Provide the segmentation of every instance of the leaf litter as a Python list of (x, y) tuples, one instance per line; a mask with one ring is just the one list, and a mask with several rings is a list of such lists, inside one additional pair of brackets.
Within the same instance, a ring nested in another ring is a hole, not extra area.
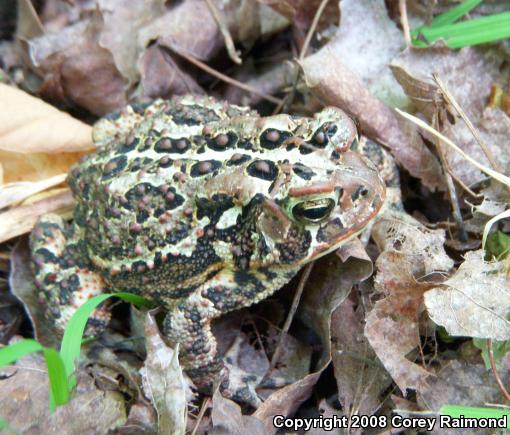
[[(407, 24), (396, 1), (327, 1), (322, 15), (315, 16), (323, 1), (284, 0), (212, 1), (215, 11), (203, 0), (172, 2), (134, 0), (128, 9), (120, 0), (65, 2), (45, 0), (34, 9), (22, 1), (17, 30), (0, 43), (0, 167), (1, 254), (11, 262), (10, 288), (23, 302), (38, 339), (51, 343), (31, 286), (25, 244), (11, 252), (12, 241), (29, 232), (39, 215), (54, 212), (70, 217), (73, 201), (63, 179), (72, 164), (92, 149), (90, 124), (100, 116), (134, 102), (186, 93), (211, 94), (237, 103), (254, 105), (264, 115), (280, 110), (308, 116), (328, 104), (342, 108), (357, 121), (363, 145), (374, 141), (384, 146), (396, 160), (400, 177), (392, 178), (393, 169), (380, 168), (390, 182), (385, 210), (358, 241), (317, 262), (304, 286), (303, 296), (287, 330), (282, 330), (297, 282), (293, 281), (270, 300), (220, 320), (214, 329), (222, 353), (228, 357), (233, 378), (250, 376), (261, 401), (257, 409), (242, 407), (216, 392), (211, 399), (189, 394), (175, 352), (161, 340), (154, 317), (145, 318), (145, 328), (132, 326), (131, 333), (144, 338), (146, 345), (116, 346), (116, 352), (87, 351), (87, 363), (97, 382), (77, 389), (66, 412), (80, 432), (114, 427), (120, 433), (167, 433), (169, 427), (175, 433), (274, 433), (273, 415), (300, 416), (371, 414), (389, 415), (392, 409), (435, 410), (448, 403), (482, 406), (487, 402), (504, 403), (498, 384), (471, 338), (508, 341), (510, 302), (507, 257), (492, 259), (479, 247), (486, 222), (508, 209), (508, 187), (490, 178), (434, 135), (397, 114), (393, 107), (417, 114), (476, 161), (491, 166), (477, 138), (433, 78), (439, 77), (495, 159), (494, 172), (508, 167), (507, 139), (510, 135), (510, 122), (505, 99), (509, 92), (508, 42), (452, 51), (440, 44), (424, 49), (407, 48), (403, 27), (420, 25), (451, 6), (449, 2), (407, 1)], [(23, 373), (17, 367), (14, 375), (0, 381), (4, 404), (1, 416), (22, 432), (28, 421), (62, 430), (62, 416), (33, 412), (35, 404), (47, 410), (45, 375), (36, 381), (15, 380)], [(456, 208), (461, 212), (469, 240), (461, 240), (451, 213), (452, 200), (446, 193), (445, 171), (451, 174), (457, 187)], [(24, 388), (21, 419), (12, 415), (9, 394)], [(475, 16), (505, 11), (504, 5), (497, 1), (475, 8)], [(497, 368), (502, 381), (508, 380), (508, 355), (497, 353)], [(508, 218), (495, 223), (492, 231), (510, 232)], [(224, 48), (230, 37), (242, 63)], [(109, 368), (93, 363), (108, 354)], [(103, 420), (80, 419), (84, 412)], [(121, 380), (128, 377), (128, 390)]]

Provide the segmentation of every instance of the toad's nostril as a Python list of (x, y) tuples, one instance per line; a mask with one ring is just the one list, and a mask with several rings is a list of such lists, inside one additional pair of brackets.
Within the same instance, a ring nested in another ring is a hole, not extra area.
[(368, 188), (364, 186), (359, 186), (351, 195), (352, 200), (353, 202), (359, 199), (359, 197), (365, 197), (369, 192)]

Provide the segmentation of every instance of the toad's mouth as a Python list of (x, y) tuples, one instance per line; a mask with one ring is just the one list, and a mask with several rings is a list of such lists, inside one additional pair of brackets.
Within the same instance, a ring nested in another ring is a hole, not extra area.
[(372, 210), (361, 218), (358, 216), (359, 221), (354, 225), (345, 227), (339, 218), (332, 219), (326, 224), (314, 230), (313, 238), (316, 243), (308, 259), (308, 261), (317, 259), (334, 251), (346, 243), (358, 236), (377, 215), (381, 211), (385, 196), (384, 190), (381, 195), (377, 195), (372, 204)]

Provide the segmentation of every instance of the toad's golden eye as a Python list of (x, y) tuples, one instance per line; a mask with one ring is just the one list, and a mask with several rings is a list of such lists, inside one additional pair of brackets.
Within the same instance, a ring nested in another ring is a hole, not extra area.
[(320, 199), (302, 202), (295, 205), (292, 209), (292, 215), (297, 221), (305, 224), (308, 223), (319, 223), (328, 218), (332, 211), (335, 205), (335, 201), (329, 197), (324, 199)]

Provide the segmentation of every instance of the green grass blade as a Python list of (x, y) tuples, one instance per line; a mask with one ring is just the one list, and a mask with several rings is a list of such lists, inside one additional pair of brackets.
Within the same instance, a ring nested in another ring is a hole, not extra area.
[(510, 12), (507, 12), (499, 14), (475, 19), (454, 24), (436, 27), (425, 27), (420, 30), (419, 35), (415, 35), (414, 43), (416, 45), (422, 45), (422, 38), (425, 43), (431, 44), (440, 39), (444, 39), (447, 45), (451, 48), (459, 48), (470, 45), (475, 45), (499, 40), (510, 37)]
[(490, 16), (484, 17), (449, 25), (425, 28), (420, 32), (426, 39), (431, 40), (441, 37), (446, 38), (453, 36), (458, 36), (472, 32), (484, 30), (486, 31), (495, 26), (508, 26), (510, 23), (510, 12), (504, 12), (506, 13), (497, 14)]
[(54, 349), (45, 347), (33, 339), (25, 339), (1, 349), (0, 350), (0, 366), (8, 365), (25, 356), (33, 352), (42, 351), (44, 356), (48, 371), (50, 391), (50, 407), (53, 411), (56, 406), (64, 404), (68, 402), (70, 389), (67, 380), (66, 371), (65, 373), (63, 362), (60, 356)]
[(2, 431), (8, 432), (14, 434), (18, 434), (18, 432), (13, 429), (9, 424), (8, 422), (1, 418), (0, 419), (0, 431), (4, 430)]
[(507, 23), (505, 23), (482, 29), (477, 29), (471, 32), (466, 32), (466, 34), (456, 36), (452, 36), (446, 39), (447, 45), (452, 49), (498, 41), (510, 37), (510, 18)]
[(440, 26), (453, 23), (465, 15), (481, 3), (484, 0), (466, 0), (460, 4), (439, 15), (432, 20), (430, 27)]
[(79, 358), (82, 339), (88, 319), (96, 307), (107, 299), (115, 296), (139, 306), (150, 306), (150, 303), (145, 299), (139, 296), (129, 293), (120, 292), (118, 293), (106, 294), (98, 295), (90, 299), (86, 302), (76, 311), (67, 324), (61, 344), (60, 353), (71, 389), (75, 386), (76, 380), (73, 375), (75, 368), (75, 361)]
[(510, 429), (510, 409), (498, 408), (469, 407), (458, 405), (445, 405), (440, 408), (439, 414), (443, 415), (447, 415), (452, 417), (457, 418), (462, 416), (468, 418), (500, 418), (506, 416), (507, 418), (507, 429)]
[(56, 407), (68, 403), (71, 387), (68, 383), (63, 362), (58, 352), (52, 348), (44, 348), (42, 349), (48, 369), (49, 382), (51, 391), (50, 400), (50, 410), (54, 411)]
[(430, 25), (426, 26), (421, 26), (411, 31), (411, 35), (414, 40), (424, 29), (428, 29), (433, 28), (438, 26), (442, 26), (452, 24), (480, 4), (484, 0), (466, 0), (466, 1), (435, 17), (432, 21)]
[(32, 339), (24, 339), (15, 343), (0, 349), (0, 366), (8, 365), (13, 363), (17, 360), (31, 353), (42, 350), (42, 345), (36, 341)]

